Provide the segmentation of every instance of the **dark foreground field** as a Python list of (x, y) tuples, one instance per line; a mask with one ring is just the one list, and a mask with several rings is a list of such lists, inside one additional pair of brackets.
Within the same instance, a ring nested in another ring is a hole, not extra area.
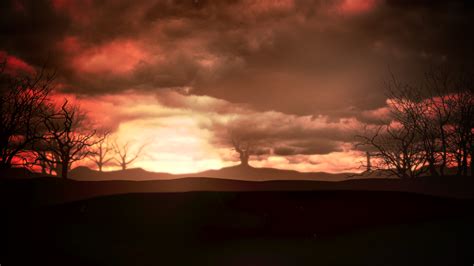
[(13, 265), (235, 265), (451, 265), (470, 265), (474, 264), (473, 247), (473, 201), (469, 199), (454, 199), (399, 192), (335, 191), (254, 192), (141, 193), (107, 196), (63, 204), (37, 207), (17, 206), (12, 202), (3, 205), (2, 216), (0, 262), (2, 266)]

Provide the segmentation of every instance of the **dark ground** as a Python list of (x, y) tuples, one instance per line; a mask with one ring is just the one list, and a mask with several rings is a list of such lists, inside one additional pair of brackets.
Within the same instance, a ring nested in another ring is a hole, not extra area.
[(11, 178), (0, 178), (0, 208), (10, 208), (13, 202), (16, 207), (27, 208), (35, 206), (49, 205), (88, 199), (101, 196), (135, 193), (192, 192), (199, 191), (230, 192), (257, 191), (261, 192), (266, 191), (372, 191), (405, 192), (450, 198), (467, 199), (474, 199), (474, 179), (470, 177), (445, 176), (443, 177), (423, 177), (405, 180), (392, 178), (352, 179), (334, 182), (328, 181), (293, 180), (251, 181), (197, 177), (166, 180), (128, 181), (124, 180), (90, 181), (65, 180), (57, 177), (23, 178), (25, 179)]
[(464, 265), (474, 264), (473, 240), (474, 232), (473, 200), (448, 198), (400, 192), (354, 191), (254, 191), (248, 192), (141, 193), (106, 196), (60, 204), (39, 206), (23, 202), (19, 204), (4, 197), (2, 201), (2, 225), (0, 235), (2, 246), (0, 256), (0, 265), (245, 265)]

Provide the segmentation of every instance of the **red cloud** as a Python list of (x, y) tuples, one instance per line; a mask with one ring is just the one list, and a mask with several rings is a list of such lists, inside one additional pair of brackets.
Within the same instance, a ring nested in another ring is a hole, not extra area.
[(338, 7), (339, 10), (344, 13), (354, 14), (355, 13), (361, 13), (366, 12), (371, 10), (375, 7), (376, 3), (376, 0), (343, 0)]
[(14, 56), (9, 55), (4, 51), (0, 51), (0, 62), (3, 62), (3, 60), (6, 60), (5, 72), (8, 74), (12, 75), (23, 74), (33, 74), (35, 73), (35, 69), (30, 65), (24, 61)]
[(77, 37), (73, 36), (67, 36), (69, 37), (65, 37), (58, 45), (58, 47), (67, 53), (75, 53), (80, 51), (81, 45)]
[[(79, 72), (94, 73), (127, 74), (134, 70), (137, 64), (142, 61), (147, 57), (147, 53), (143, 50), (137, 42), (130, 40), (126, 40), (122, 41), (115, 41), (96, 47), (91, 48), (81, 52), (73, 58), (73, 65)], [(77, 42), (70, 40), (65, 42), (65, 47), (68, 49), (72, 49), (76, 48)]]

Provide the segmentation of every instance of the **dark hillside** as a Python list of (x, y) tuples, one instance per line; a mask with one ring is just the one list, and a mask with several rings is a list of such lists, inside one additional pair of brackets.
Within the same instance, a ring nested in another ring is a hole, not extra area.
[(326, 191), (322, 192), (207, 192), (132, 194), (103, 197), (71, 203), (27, 210), (18, 208), (4, 211), (2, 231), (2, 265), (32, 265), (40, 261), (44, 265), (265, 265), (341, 265), (470, 265), (473, 260), (472, 246), (473, 232), (472, 200), (460, 200), (394, 192)]

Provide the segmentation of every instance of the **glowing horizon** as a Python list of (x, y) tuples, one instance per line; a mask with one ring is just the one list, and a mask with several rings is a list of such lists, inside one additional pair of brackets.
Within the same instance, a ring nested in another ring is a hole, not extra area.
[[(420, 2), (377, 0), (298, 1), (293, 0), (185, 1), (135, 1), (131, 3), (119, 1), (39, 0), (34, 2), (11, 0), (6, 3), (1, 15), (22, 34), (5, 33), (5, 41), (0, 44), (0, 58), (7, 59), (6, 74), (26, 73), (31, 75), (45, 64), (58, 71), (53, 99), (60, 101), (65, 97), (79, 104), (96, 128), (111, 131), (114, 138), (123, 142), (131, 142), (135, 148), (147, 143), (143, 153), (130, 167), (140, 167), (154, 172), (188, 173), (236, 165), (240, 159), (232, 148), (231, 135), (235, 134), (258, 141), (258, 155), (250, 157), (250, 164), (256, 167), (268, 167), (306, 172), (323, 172), (336, 173), (359, 170), (365, 154), (355, 144), (354, 136), (366, 125), (375, 126), (388, 117), (390, 104), (383, 86), (392, 73), (406, 83), (417, 83), (430, 66), (443, 64), (458, 66), (472, 55), (472, 45), (454, 46), (450, 40), (465, 38), (470, 24), (456, 18), (460, 15), (470, 16), (462, 5), (439, 3), (432, 5)], [(434, 24), (447, 23), (446, 27), (430, 27)], [(431, 24), (414, 18), (425, 17)], [(89, 161), (79, 163), (92, 167)]]

